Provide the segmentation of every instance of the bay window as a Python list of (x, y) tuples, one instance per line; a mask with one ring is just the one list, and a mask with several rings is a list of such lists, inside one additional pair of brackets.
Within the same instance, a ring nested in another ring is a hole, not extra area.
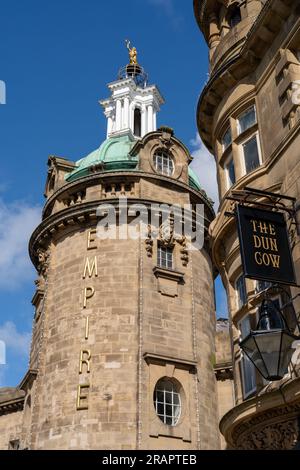
[(262, 164), (262, 160), (256, 108), (254, 103), (242, 112), (231, 116), (228, 120), (224, 131), (220, 136), (218, 142), (218, 151), (220, 164), (223, 169), (224, 192), (229, 190), (241, 177), (250, 173), (256, 169)]
[(236, 182), (235, 171), (234, 163), (232, 155), (232, 153), (227, 160), (227, 161), (225, 165), (226, 176), (227, 184), (227, 189), (228, 189)]
[(242, 134), (244, 132), (250, 128), (257, 123), (256, 113), (256, 109), (254, 105), (240, 115), (237, 120), (238, 126), (238, 135)]
[(237, 303), (239, 310), (247, 301), (247, 294), (245, 280), (243, 275), (242, 275), (237, 279), (236, 283)]
[(241, 144), (244, 159), (245, 173), (249, 173), (254, 170), (258, 167), (260, 166), (260, 160), (259, 149), (258, 134), (256, 134)]
[(231, 128), (229, 127), (224, 134), (222, 140), (222, 147), (224, 153), (231, 144), (232, 143), (232, 139)]
[(242, 157), (243, 163), (243, 173), (247, 174), (259, 167), (261, 163), (260, 149), (259, 136), (257, 129), (257, 120), (256, 109), (254, 105), (253, 105), (237, 117), (237, 125), (238, 143), (240, 150), (240, 157)]
[[(242, 353), (242, 357), (240, 365), (241, 367), (241, 375), (243, 390), (244, 399), (245, 399), (256, 391), (256, 374), (255, 367), (248, 357)], [(251, 316), (247, 315), (239, 322), (240, 338), (241, 341), (249, 335), (251, 328), (250, 317)]]

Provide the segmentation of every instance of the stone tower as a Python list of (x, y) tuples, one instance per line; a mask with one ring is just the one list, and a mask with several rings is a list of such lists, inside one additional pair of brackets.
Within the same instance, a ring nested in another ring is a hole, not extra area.
[[(287, 321), (292, 322), (300, 312), (299, 288), (286, 287), (286, 292), (268, 283), (244, 278), (235, 218), (228, 215), (233, 210), (232, 202), (226, 197), (239, 194), (247, 187), (295, 198), (295, 219), (289, 220), (291, 246), (298, 286), (300, 282), (299, 220), (300, 176), (299, 152), (300, 140), (300, 15), (299, 2), (291, 0), (193, 0), (196, 19), (209, 47), (210, 55), (210, 76), (199, 100), (197, 114), (198, 129), (203, 141), (216, 160), (220, 202), (219, 213), (210, 228), (213, 262), (220, 274), (227, 292), (231, 328), (234, 369), (234, 405), (221, 420), (220, 428), (230, 449), (294, 449), (300, 439), (299, 360), (295, 359), (281, 381), (269, 382), (262, 377), (241, 351), (238, 343), (256, 328), (259, 308), (265, 295), (263, 291), (268, 288), (272, 300), (282, 309)], [(255, 204), (263, 204), (269, 200), (263, 193), (257, 194)], [(291, 209), (291, 202), (283, 201)], [(275, 207), (276, 196), (271, 199)], [(286, 306), (292, 296), (294, 301)]]
[[(213, 449), (219, 448), (218, 417), (214, 369), (214, 345), (215, 325), (212, 266), (207, 241), (207, 229), (214, 216), (211, 202), (200, 187), (198, 179), (188, 166), (192, 159), (187, 149), (168, 127), (156, 128), (156, 115), (164, 101), (156, 86), (148, 84), (147, 76), (130, 48), (131, 60), (120, 72), (117, 80), (109, 84), (110, 97), (101, 102), (107, 121), (107, 139), (93, 152), (75, 163), (60, 157), (50, 156), (45, 194), (46, 198), (42, 221), (30, 239), (30, 256), (39, 274), (34, 300), (35, 312), (29, 371), (18, 388), (0, 392), (0, 411), (6, 409), (6, 413), (0, 415), (0, 447), (15, 446), (34, 449)], [(159, 204), (174, 205), (180, 207), (189, 206), (189, 218), (194, 224), (197, 205), (204, 207), (204, 244), (202, 248), (190, 249), (187, 237), (177, 235), (174, 229), (174, 213), (170, 212), (164, 224)], [(146, 213), (145, 236), (128, 236), (128, 228), (138, 212)], [(159, 221), (157, 230), (148, 223), (152, 207)], [(112, 211), (116, 216), (115, 223), (104, 222)], [(99, 238), (99, 222), (103, 230)]]

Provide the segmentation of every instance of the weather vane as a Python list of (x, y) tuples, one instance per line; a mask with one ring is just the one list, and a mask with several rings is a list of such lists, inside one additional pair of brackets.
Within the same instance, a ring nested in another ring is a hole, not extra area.
[(134, 65), (138, 64), (137, 59), (137, 51), (135, 47), (132, 47), (131, 49), (131, 40), (130, 42), (127, 38), (125, 41), (125, 43), (127, 48), (129, 52), (130, 61), (130, 65)]

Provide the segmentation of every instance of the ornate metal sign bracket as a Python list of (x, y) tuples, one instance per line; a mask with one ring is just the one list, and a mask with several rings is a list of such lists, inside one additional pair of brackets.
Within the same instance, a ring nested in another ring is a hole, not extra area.
[[(274, 193), (249, 187), (246, 187), (242, 190), (233, 190), (230, 196), (227, 196), (226, 199), (240, 205), (249, 206), (254, 206), (257, 208), (279, 212), (282, 211), (286, 213), (290, 224), (289, 231), (293, 225), (297, 229), (297, 233), (300, 237), (300, 227), (297, 221), (296, 198), (276, 193)], [(234, 207), (232, 212), (228, 211), (224, 214), (229, 217), (236, 217), (236, 208)]]
[[(295, 245), (297, 239), (296, 234), (300, 237), (300, 224), (298, 219), (297, 221), (297, 208), (296, 199), (292, 197), (276, 193), (256, 189), (250, 187), (246, 187), (242, 190), (232, 190), (231, 194), (225, 198), (232, 202), (231, 207), (229, 211), (225, 212), (225, 215), (229, 217), (234, 217), (238, 222), (238, 208), (247, 207), (250, 209), (259, 210), (276, 213), (286, 213), (286, 220), (287, 232), (289, 236), (289, 242), (291, 247)], [(300, 286), (294, 282), (289, 284), (299, 288)]]

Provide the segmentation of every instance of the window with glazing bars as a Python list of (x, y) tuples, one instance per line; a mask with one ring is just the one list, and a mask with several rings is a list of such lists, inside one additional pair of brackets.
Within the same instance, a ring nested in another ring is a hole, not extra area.
[(181, 411), (181, 401), (180, 394), (176, 387), (174, 383), (168, 380), (163, 379), (158, 382), (155, 388), (154, 393), (154, 404), (155, 410), (157, 415), (163, 423), (167, 425), (174, 426), (178, 423), (180, 417)]
[(172, 269), (173, 267), (173, 249), (169, 247), (164, 247), (160, 245), (158, 247), (158, 253), (157, 260), (158, 266), (163, 268)]
[(167, 176), (171, 176), (173, 174), (174, 170), (174, 163), (172, 157), (167, 153), (159, 151), (155, 153), (154, 158), (154, 163), (156, 171), (162, 174)]

